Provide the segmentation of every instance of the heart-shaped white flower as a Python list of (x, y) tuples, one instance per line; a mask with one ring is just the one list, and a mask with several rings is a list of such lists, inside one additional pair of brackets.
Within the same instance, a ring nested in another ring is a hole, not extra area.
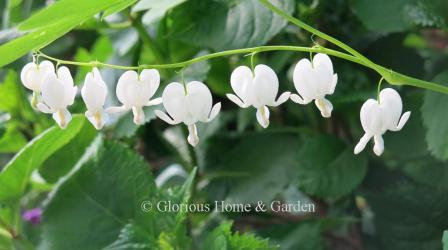
[(337, 83), (338, 77), (333, 71), (333, 66), (330, 58), (325, 54), (318, 54), (314, 56), (312, 63), (307, 59), (303, 59), (298, 62), (294, 70), (293, 77), (294, 85), (299, 95), (295, 94), (291, 94), (291, 100), (299, 104), (307, 104), (314, 100), (316, 105), (320, 111), (322, 116), (327, 118), (330, 117), (334, 106), (324, 96), (333, 94)]
[(215, 118), (219, 112), (221, 107), (220, 103), (215, 104), (212, 108), (213, 102), (211, 93), (209, 89), (203, 82), (193, 81), (188, 83), (185, 87), (181, 84), (177, 82), (170, 83), (164, 90), (162, 95), (163, 105), (168, 114), (156, 109), (155, 113), (159, 118), (172, 125), (183, 123), (188, 126), (189, 134), (187, 140), (192, 146), (196, 146), (199, 141), (196, 125), (197, 122), (209, 122)]
[(232, 94), (227, 94), (227, 97), (233, 102), (242, 108), (246, 108), (252, 106), (257, 109), (256, 117), (260, 125), (265, 128), (269, 126), (269, 110), (266, 106), (277, 106), (287, 101), (290, 95), (290, 92), (283, 92), (278, 99), (276, 100), (279, 87), (279, 81), (277, 76), (271, 68), (265, 65), (261, 64), (255, 67), (254, 72), (247, 66), (239, 66), (232, 72), (231, 79), (231, 85), (236, 95)]
[(57, 72), (57, 74), (47, 74), (43, 81), (42, 90), (42, 102), (38, 103), (37, 107), (41, 112), (53, 114), (53, 118), (58, 124), (61, 128), (65, 128), (71, 120), (71, 115), (67, 109), (67, 107), (73, 104), (77, 92), (77, 88), (74, 84), (73, 79), (68, 68), (66, 67), (60, 67)]
[(97, 68), (93, 68), (92, 72), (88, 73), (85, 79), (84, 84), (81, 90), (81, 94), (87, 108), (85, 115), (95, 128), (99, 130), (104, 126), (108, 119), (108, 115), (104, 110), (104, 106), (108, 92), (106, 84), (103, 80), (101, 76), (100, 72)]
[(34, 62), (31, 62), (25, 65), (22, 70), (20, 75), (22, 84), (27, 88), (33, 91), (33, 97), (31, 103), (31, 105), (35, 108), (38, 102), (40, 102), (40, 94), (45, 77), (49, 74), (55, 74), (54, 65), (49, 61), (45, 60), (38, 64)]
[(127, 71), (119, 78), (116, 89), (116, 94), (118, 99), (123, 105), (119, 107), (112, 107), (107, 109), (106, 112), (112, 113), (128, 111), (128, 110), (132, 109), (134, 117), (134, 123), (141, 126), (145, 121), (145, 115), (143, 111), (143, 107), (148, 106), (157, 105), (162, 102), (162, 98), (151, 99), (159, 87), (160, 81), (160, 76), (158, 71), (154, 69), (145, 69), (139, 75), (134, 71)]
[(35, 92), (41, 92), (43, 82), (47, 74), (55, 74), (55, 72), (54, 65), (49, 61), (45, 60), (40, 63), (41, 64), (36, 64), (35, 62), (31, 62), (25, 65), (21, 72), (21, 80), (24, 86), (29, 89)]
[(379, 102), (373, 99), (367, 100), (363, 105), (360, 112), (360, 120), (365, 133), (356, 146), (353, 153), (357, 154), (360, 153), (365, 147), (369, 140), (373, 137), (374, 139), (374, 146), (373, 150), (377, 156), (382, 154), (384, 150), (384, 142), (382, 136), (387, 130), (393, 131), (397, 131), (401, 130), (409, 118), (411, 113), (410, 111), (406, 112), (402, 115), (402, 101), (400, 95), (394, 89), (386, 88), (381, 91), (379, 97)]

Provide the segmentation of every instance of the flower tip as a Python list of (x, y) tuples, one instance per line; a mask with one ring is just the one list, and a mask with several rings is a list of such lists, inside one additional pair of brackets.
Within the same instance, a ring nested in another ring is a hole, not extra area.
[(374, 147), (373, 149), (374, 153), (378, 156), (381, 156), (384, 151), (385, 150), (377, 147)]
[(321, 113), (322, 117), (326, 118), (330, 118), (331, 116), (331, 112), (329, 112), (325, 110), (326, 111), (321, 111)]
[(325, 118), (327, 118), (331, 117), (332, 109), (333, 111), (333, 106), (331, 103), (331, 102), (324, 98), (318, 98), (320, 99), (316, 99), (315, 102), (316, 105), (320, 111), (322, 116)]
[(260, 123), (260, 124), (263, 128), (267, 128), (269, 125), (269, 121), (264, 122), (266, 123)]
[(263, 128), (267, 128), (269, 125), (269, 117), (270, 113), (268, 108), (265, 106), (262, 107), (257, 109), (256, 116), (258, 122)]
[(142, 108), (140, 107), (132, 107), (132, 111), (134, 116), (134, 118), (133, 120), (136, 125), (143, 125), (145, 122), (145, 114)]
[(189, 134), (187, 138), (188, 143), (192, 146), (195, 147), (199, 142), (199, 136), (198, 138), (197, 128), (195, 124), (191, 125), (188, 125)]
[(189, 135), (187, 138), (188, 143), (192, 146), (195, 147), (196, 147), (199, 142), (199, 138)]

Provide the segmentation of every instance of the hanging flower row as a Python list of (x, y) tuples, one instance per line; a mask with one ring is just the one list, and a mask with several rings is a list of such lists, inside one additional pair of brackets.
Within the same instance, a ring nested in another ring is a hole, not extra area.
[[(159, 110), (155, 111), (156, 116), (172, 125), (183, 123), (188, 127), (189, 134), (187, 140), (193, 147), (199, 143), (196, 122), (210, 122), (217, 116), (221, 108), (220, 102), (213, 105), (212, 95), (209, 89), (203, 82), (193, 81), (186, 84), (175, 82), (168, 84), (163, 91), (161, 98), (153, 98), (160, 84), (160, 76), (158, 71), (154, 69), (145, 69), (138, 73), (131, 70), (126, 72), (119, 78), (116, 88), (116, 95), (122, 106), (104, 108), (108, 92), (107, 87), (98, 69), (94, 67), (91, 72), (87, 74), (81, 91), (81, 95), (87, 107), (85, 115), (97, 130), (102, 129), (109, 119), (109, 114), (132, 111), (135, 123), (141, 126), (145, 121), (144, 107), (162, 104), (166, 112)], [(244, 66), (237, 67), (232, 73), (230, 81), (234, 94), (227, 94), (228, 98), (241, 108), (255, 107), (257, 122), (264, 128), (269, 126), (269, 107), (276, 107), (290, 99), (295, 103), (306, 105), (313, 101), (323, 117), (327, 118), (331, 116), (334, 105), (325, 97), (334, 93), (338, 78), (334, 72), (331, 60), (326, 54), (316, 54), (312, 60), (304, 59), (300, 60), (295, 67), (293, 75), (293, 81), (297, 93), (284, 92), (278, 96), (279, 80), (274, 70), (264, 64), (257, 65), (254, 69)], [(67, 67), (63, 66), (56, 70), (53, 64), (49, 61), (44, 61), (39, 64), (33, 62), (26, 64), (21, 73), (21, 80), (24, 86), (33, 91), (33, 106), (44, 113), (52, 114), (53, 118), (61, 128), (65, 128), (71, 119), (71, 115), (67, 107), (73, 104), (77, 92), (77, 88)], [(400, 96), (394, 89), (387, 88), (381, 91), (378, 100), (368, 99), (362, 107), (360, 114), (361, 123), (365, 133), (355, 148), (354, 153), (358, 154), (363, 150), (368, 142), (373, 138), (375, 154), (380, 155), (384, 152), (384, 144), (382, 136), (387, 130), (398, 131), (403, 127), (409, 118), (411, 112), (402, 113), (402, 101)]]

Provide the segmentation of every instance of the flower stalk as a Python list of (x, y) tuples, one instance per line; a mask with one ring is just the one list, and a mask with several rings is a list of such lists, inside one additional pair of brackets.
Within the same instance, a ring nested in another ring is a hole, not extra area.
[[(428, 81), (422, 80), (396, 72), (373, 62), (359, 52), (348, 45), (310, 26), (280, 9), (267, 0), (259, 0), (262, 4), (275, 13), (301, 28), (308, 31), (314, 35), (330, 42), (347, 52), (348, 53), (326, 48), (318, 44), (312, 47), (290, 46), (285, 45), (271, 46), (263, 46), (239, 49), (228, 50), (209, 54), (197, 57), (186, 61), (175, 63), (149, 65), (145, 64), (137, 66), (124, 66), (105, 63), (96, 61), (88, 62), (80, 62), (57, 59), (38, 51), (36, 55), (53, 61), (58, 64), (83, 66), (90, 67), (105, 67), (126, 70), (157, 69), (167, 69), (184, 68), (192, 64), (215, 58), (240, 54), (249, 54), (254, 55), (262, 52), (277, 51), (286, 51), (316, 53), (321, 53), (336, 57), (356, 63), (376, 71), (385, 81), (392, 85), (407, 85), (430, 90), (441, 93), (448, 94), (448, 87)], [(153, 48), (152, 50), (157, 58), (162, 58), (158, 50)], [(141, 31), (141, 26), (134, 22), (134, 26)], [(144, 41), (148, 45), (153, 45), (153, 41)], [(146, 31), (142, 39), (146, 39)]]

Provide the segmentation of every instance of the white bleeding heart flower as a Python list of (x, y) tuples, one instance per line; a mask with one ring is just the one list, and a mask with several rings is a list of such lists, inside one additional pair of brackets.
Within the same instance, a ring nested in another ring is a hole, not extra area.
[(92, 124), (97, 130), (101, 129), (108, 120), (108, 114), (104, 110), (104, 106), (108, 92), (106, 84), (102, 78), (100, 72), (97, 68), (93, 68), (92, 72), (88, 73), (85, 79), (84, 84), (81, 90), (81, 94), (87, 108), (85, 115)]
[(33, 98), (31, 102), (32, 106), (36, 107), (40, 94), (45, 77), (49, 74), (55, 74), (55, 69), (53, 64), (49, 61), (45, 60), (38, 64), (34, 62), (31, 62), (25, 65), (21, 72), (21, 80), (23, 85), (27, 88), (33, 91)]
[(384, 142), (382, 136), (387, 130), (393, 131), (397, 131), (401, 130), (409, 118), (411, 113), (410, 111), (406, 112), (402, 115), (402, 101), (400, 95), (394, 89), (386, 88), (381, 91), (379, 97), (379, 101), (372, 99), (367, 100), (363, 105), (360, 112), (360, 118), (362, 126), (365, 132), (364, 136), (360, 140), (354, 149), (354, 153), (357, 154), (361, 152), (372, 137), (374, 138), (374, 146), (373, 150), (376, 155), (381, 155), (384, 150)]
[(168, 84), (162, 93), (163, 105), (168, 114), (156, 109), (155, 113), (159, 118), (172, 125), (183, 123), (188, 126), (189, 134), (187, 140), (192, 146), (196, 146), (199, 141), (196, 124), (198, 122), (209, 122), (215, 118), (221, 109), (221, 104), (217, 103), (212, 108), (213, 102), (211, 93), (209, 89), (203, 82), (193, 81), (188, 83), (185, 87), (182, 84), (175, 82)]
[(118, 99), (123, 105), (119, 107), (112, 107), (107, 109), (106, 112), (112, 113), (121, 112), (132, 110), (134, 117), (134, 123), (138, 125), (144, 124), (145, 120), (145, 115), (143, 109), (146, 106), (158, 105), (162, 102), (162, 98), (151, 99), (159, 87), (160, 81), (160, 76), (158, 71), (154, 69), (144, 69), (139, 75), (134, 71), (127, 71), (119, 78), (116, 89), (116, 94)]
[(24, 86), (29, 89), (35, 92), (41, 92), (42, 87), (44, 79), (45, 78), (47, 74), (55, 73), (54, 65), (49, 61), (45, 60), (38, 64), (34, 62), (31, 62), (25, 65), (21, 72), (21, 80)]
[(41, 112), (53, 114), (53, 118), (58, 124), (61, 128), (65, 128), (71, 120), (71, 115), (67, 109), (67, 107), (73, 104), (77, 92), (77, 88), (74, 84), (73, 79), (68, 68), (66, 67), (60, 67), (57, 72), (57, 74), (48, 74), (44, 79), (41, 91), (42, 95), (42, 102), (38, 103), (37, 107)]
[(246, 108), (252, 106), (257, 109), (256, 116), (260, 125), (265, 128), (269, 126), (269, 110), (267, 106), (275, 107), (283, 103), (289, 99), (290, 92), (285, 92), (281, 94), (279, 98), (275, 100), (277, 96), (279, 87), (279, 81), (277, 76), (271, 68), (265, 65), (260, 64), (255, 67), (254, 72), (247, 66), (239, 66), (232, 72), (231, 79), (231, 85), (236, 95), (232, 94), (227, 94), (227, 97), (233, 102), (242, 108)]
[(294, 85), (299, 95), (295, 94), (291, 94), (291, 100), (299, 104), (307, 104), (314, 100), (316, 105), (320, 111), (322, 116), (326, 118), (330, 117), (334, 106), (324, 96), (333, 94), (337, 83), (338, 77), (333, 71), (333, 66), (330, 58), (325, 54), (320, 54), (315, 55), (312, 61), (305, 59), (300, 60), (294, 69), (293, 78)]

